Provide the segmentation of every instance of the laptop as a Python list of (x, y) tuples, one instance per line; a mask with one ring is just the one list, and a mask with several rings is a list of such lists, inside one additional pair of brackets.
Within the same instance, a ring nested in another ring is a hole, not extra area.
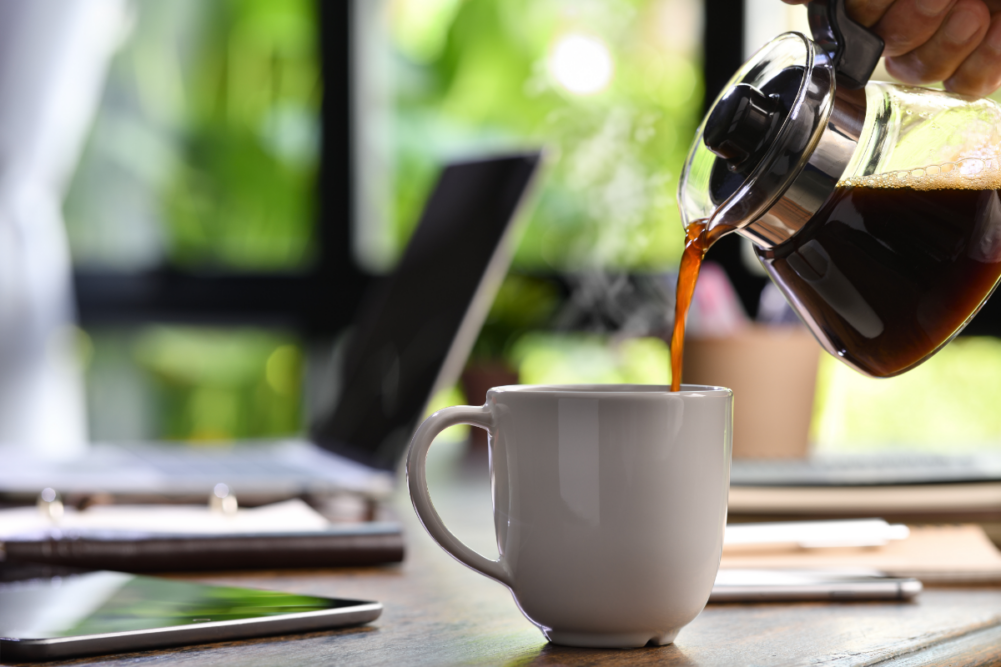
[(509, 264), (512, 250), (512, 226), (541, 159), (537, 151), (503, 157), (454, 163), (444, 168), (397, 268), (361, 306), (344, 348), (337, 395), (318, 410), (306, 438), (271, 442), (239, 442), (228, 446), (194, 447), (176, 443), (92, 444), (82, 456), (67, 460), (44, 460), (10, 446), (0, 449), (0, 496), (35, 498), (46, 486), (64, 494), (109, 493), (120, 497), (207, 498), (216, 484), (225, 483), (241, 502), (262, 502), (295, 496), (349, 491), (378, 498), (392, 491), (395, 473), (432, 395), (456, 381)]

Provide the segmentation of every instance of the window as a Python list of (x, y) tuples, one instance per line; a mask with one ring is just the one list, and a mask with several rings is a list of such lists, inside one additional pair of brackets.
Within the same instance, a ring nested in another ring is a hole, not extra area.
[(109, 69), (98, 112), (63, 207), (75, 266), (75, 281), (87, 378), (91, 439), (165, 438), (211, 440), (283, 435), (299, 431), (303, 420), (304, 356), (345, 327), (367, 283), (350, 255), (350, 217), (348, 77), (348, 6), (299, 0), (180, 0), (176, 2), (141, 0), (131, 4), (130, 23)]

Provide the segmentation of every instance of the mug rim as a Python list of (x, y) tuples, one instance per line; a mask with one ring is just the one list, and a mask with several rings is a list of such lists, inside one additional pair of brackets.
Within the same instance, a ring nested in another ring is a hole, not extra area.
[(670, 385), (636, 384), (595, 384), (581, 383), (579, 384), (546, 384), (536, 385), (528, 384), (506, 385), (490, 388), (486, 394), (507, 393), (540, 394), (576, 394), (592, 396), (601, 395), (613, 396), (634, 395), (650, 395), (681, 396), (694, 398), (701, 397), (732, 396), (732, 390), (721, 386), (686, 384), (681, 384), (681, 390), (677, 392), (671, 391)]

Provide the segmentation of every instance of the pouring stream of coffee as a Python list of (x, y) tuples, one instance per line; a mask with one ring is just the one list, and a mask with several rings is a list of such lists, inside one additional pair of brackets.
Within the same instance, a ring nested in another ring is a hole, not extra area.
[(676, 290), (675, 318), (670, 347), (671, 357), (671, 391), (680, 391), (682, 372), (685, 328), (688, 314), (702, 262), (709, 247), (721, 237), (735, 228), (724, 225), (712, 226), (712, 217), (694, 221), (687, 227), (685, 248), (681, 260)]

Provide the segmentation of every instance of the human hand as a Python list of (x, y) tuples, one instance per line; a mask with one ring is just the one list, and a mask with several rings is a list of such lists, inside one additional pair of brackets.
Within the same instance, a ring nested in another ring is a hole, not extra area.
[[(926, 84), (941, 81), (947, 90), (974, 96), (988, 95), (1001, 87), (1001, 0), (844, 0), (848, 15), (883, 38), (886, 70), (903, 83)], [(804, 4), (809, 0), (782, 0), (788, 4)]]

